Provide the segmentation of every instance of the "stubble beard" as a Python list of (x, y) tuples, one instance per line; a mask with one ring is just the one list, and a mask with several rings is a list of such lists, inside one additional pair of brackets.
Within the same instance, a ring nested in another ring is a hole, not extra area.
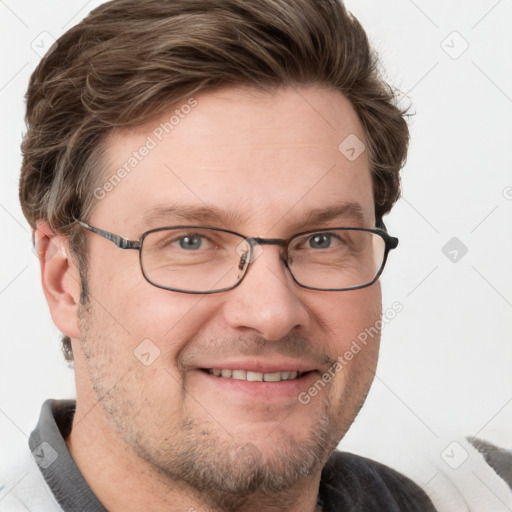
[(260, 449), (257, 444), (232, 437), (224, 432), (222, 427), (213, 423), (204, 423), (192, 418), (183, 419), (163, 437), (155, 438), (135, 425), (132, 405), (108, 395), (100, 402), (112, 429), (118, 433), (126, 444), (158, 474), (160, 480), (171, 490), (179, 488), (202, 501), (213, 510), (234, 512), (256, 495), (269, 500), (295, 496), (294, 488), (300, 480), (320, 471), (339, 440), (334, 438), (329, 417), (325, 411), (311, 427), (307, 435), (299, 442), (290, 437), (286, 438), (276, 432), (265, 441)]
[(261, 450), (251, 442), (244, 442), (219, 433), (216, 428), (206, 428), (193, 419), (184, 420), (173, 434), (172, 439), (165, 439), (158, 447), (151, 444), (147, 438), (139, 437), (132, 445), (139, 456), (145, 460), (169, 481), (182, 483), (213, 508), (224, 511), (237, 510), (246, 501), (255, 494), (271, 497), (290, 491), (299, 480), (319, 471), (334, 448), (330, 432), (328, 415), (324, 414), (312, 428), (305, 442), (297, 443), (292, 439), (281, 440), (271, 446), (272, 440)]
[(264, 442), (262, 449), (252, 442), (229, 437), (219, 425), (210, 423), (204, 424), (192, 418), (185, 418), (164, 437), (156, 438), (134, 425), (134, 410), (131, 404), (103, 394), (102, 406), (110, 425), (135, 452), (143, 460), (158, 474), (160, 480), (171, 490), (180, 488), (215, 510), (226, 512), (235, 512), (256, 496), (273, 501), (291, 499), (297, 494), (297, 486), (301, 480), (320, 471), (340, 440), (341, 434), (337, 436), (332, 427), (332, 418), (327, 414), (329, 402), (326, 395), (324, 402), (324, 407), (317, 421), (313, 422), (306, 436), (302, 435), (301, 441), (278, 434), (279, 429)]
[[(139, 409), (131, 401), (129, 387), (124, 385), (123, 378), (113, 387), (107, 376), (109, 372), (106, 354), (97, 354), (98, 348), (109, 341), (104, 337), (91, 331), (90, 322), (90, 309), (86, 315), (83, 310), (81, 316), (81, 347), (87, 363), (90, 381), (112, 430), (116, 432), (127, 445), (157, 473), (159, 480), (167, 483), (169, 491), (176, 489), (177, 485), (202, 500), (213, 509), (229, 512), (237, 510), (254, 495), (272, 497), (288, 494), (302, 479), (319, 472), (354, 419), (364, 401), (359, 388), (352, 379), (348, 379), (341, 403), (332, 408), (327, 390), (321, 398), (323, 405), (321, 409), (314, 412), (317, 416), (306, 435), (299, 441), (290, 436), (279, 435), (279, 426), (268, 439), (268, 445), (260, 448), (249, 441), (241, 441), (223, 432), (221, 426), (212, 422), (201, 422), (192, 417), (186, 417), (173, 427), (150, 431), (142, 427), (136, 416), (144, 416), (144, 411)], [(339, 425), (340, 411), (355, 411)], [(155, 432), (167, 432), (162, 436), (153, 437)]]

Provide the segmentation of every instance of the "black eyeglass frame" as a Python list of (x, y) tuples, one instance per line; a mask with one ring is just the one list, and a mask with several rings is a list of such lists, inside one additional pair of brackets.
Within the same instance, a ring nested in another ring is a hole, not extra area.
[[(334, 227), (315, 229), (297, 233), (287, 239), (251, 237), (246, 237), (239, 233), (226, 229), (208, 226), (186, 225), (169, 226), (151, 229), (141, 234), (139, 240), (130, 240), (116, 234), (94, 227), (83, 221), (76, 219), (77, 223), (82, 227), (112, 242), (119, 248), (137, 250), (139, 254), (139, 264), (144, 278), (151, 284), (156, 287), (167, 290), (191, 294), (212, 294), (232, 290), (241, 283), (248, 271), (252, 258), (255, 244), (262, 245), (278, 245), (284, 249), (284, 254), (281, 258), (295, 283), (302, 288), (319, 291), (346, 291), (365, 288), (375, 283), (382, 273), (386, 264), (389, 252), (398, 246), (399, 239), (388, 234), (383, 221), (378, 222), (380, 227), (374, 228)], [(243, 273), (239, 280), (232, 286), (220, 289), (205, 291), (195, 291), (178, 289), (161, 285), (153, 281), (146, 275), (142, 262), (142, 250), (144, 239), (151, 233), (175, 229), (207, 229), (235, 235), (248, 243), (250, 250), (249, 258), (245, 260), (245, 254), (240, 258), (246, 265)], [(380, 267), (374, 278), (369, 283), (347, 288), (333, 288), (327, 289), (308, 286), (299, 282), (294, 275), (288, 264), (288, 247), (294, 239), (304, 235), (331, 231), (334, 230), (370, 232), (381, 236), (385, 243), (384, 257)]]

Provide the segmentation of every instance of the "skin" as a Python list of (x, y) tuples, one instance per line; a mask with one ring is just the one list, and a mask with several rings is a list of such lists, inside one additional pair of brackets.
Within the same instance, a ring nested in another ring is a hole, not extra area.
[[(381, 313), (380, 283), (360, 290), (333, 292), (307, 290), (296, 285), (280, 259), (279, 247), (265, 246), (240, 285), (231, 291), (208, 295), (191, 295), (159, 289), (146, 282), (140, 270), (137, 251), (122, 250), (103, 238), (88, 232), (90, 247), (88, 278), (90, 302), (80, 305), (80, 280), (65, 238), (53, 234), (46, 222), (39, 222), (37, 236), (44, 290), (55, 325), (72, 339), (75, 364), (77, 407), (71, 433), (66, 441), (72, 455), (95, 494), (109, 511), (164, 510), (264, 510), (315, 511), (321, 468), (354, 419), (371, 385), (377, 360), (379, 339), (368, 344), (305, 406), (296, 397), (318, 380), (364, 329), (375, 324)], [(305, 229), (304, 220), (310, 212), (355, 202), (363, 216), (344, 215), (312, 225), (310, 229), (339, 226), (375, 226), (372, 186), (366, 153), (350, 162), (337, 148), (350, 133), (365, 141), (363, 129), (350, 103), (339, 92), (316, 86), (283, 89), (273, 93), (228, 87), (194, 96), (199, 104), (148, 154), (126, 178), (95, 205), (88, 224), (136, 241), (146, 229), (187, 222), (171, 216), (140, 226), (145, 212), (157, 205), (181, 205), (194, 209), (215, 207), (223, 218), (189, 222), (230, 229), (252, 237), (285, 238)], [(295, 384), (234, 382), (207, 375), (201, 368), (237, 368), (238, 364), (264, 369), (286, 364), (313, 371)], [(105, 176), (111, 176), (174, 109), (137, 129), (112, 131), (107, 142)], [(161, 352), (151, 364), (143, 365), (133, 352), (146, 338)]]

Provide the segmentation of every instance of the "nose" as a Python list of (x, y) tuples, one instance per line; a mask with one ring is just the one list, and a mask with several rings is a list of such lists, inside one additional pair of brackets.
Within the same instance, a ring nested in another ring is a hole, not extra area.
[(241, 283), (235, 288), (227, 293), (227, 299), (224, 305), (224, 318), (229, 326), (238, 330), (250, 330), (269, 340), (278, 340), (295, 328), (307, 325), (308, 312), (300, 297), (303, 293), (293, 280), (281, 259), (279, 246), (267, 246), (256, 260), (251, 263), (246, 275)]

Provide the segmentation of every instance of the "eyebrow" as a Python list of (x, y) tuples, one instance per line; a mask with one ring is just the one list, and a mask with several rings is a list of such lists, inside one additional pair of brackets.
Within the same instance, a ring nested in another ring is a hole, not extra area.
[(342, 203), (325, 208), (320, 208), (309, 211), (305, 217), (300, 222), (301, 226), (308, 227), (321, 227), (322, 224), (336, 220), (349, 221), (356, 223), (359, 227), (365, 225), (365, 215), (362, 207), (359, 203), (351, 202), (346, 203)]
[(228, 225), (242, 223), (248, 219), (240, 211), (222, 210), (214, 206), (195, 206), (175, 203), (170, 205), (155, 206), (144, 214), (142, 220), (136, 227), (143, 229), (149, 226), (155, 225), (159, 222), (166, 223), (173, 222), (171, 223), (179, 222), (187, 224), (194, 223), (202, 224), (206, 223)]
[[(161, 227), (177, 223), (188, 224), (192, 223), (221, 226), (229, 229), (229, 226), (239, 225), (248, 222), (248, 216), (237, 210), (222, 210), (214, 206), (196, 206), (176, 203), (169, 205), (161, 205), (153, 207), (143, 215), (141, 222), (137, 224), (137, 229), (143, 230), (148, 229), (152, 226)], [(293, 225), (297, 228), (302, 230), (319, 227), (323, 224), (337, 220), (344, 222), (350, 221), (358, 226), (365, 225), (365, 216), (364, 211), (360, 204), (353, 202), (347, 202), (334, 205), (329, 207), (310, 210), (304, 215), (294, 219)], [(276, 225), (282, 221), (283, 217)]]

